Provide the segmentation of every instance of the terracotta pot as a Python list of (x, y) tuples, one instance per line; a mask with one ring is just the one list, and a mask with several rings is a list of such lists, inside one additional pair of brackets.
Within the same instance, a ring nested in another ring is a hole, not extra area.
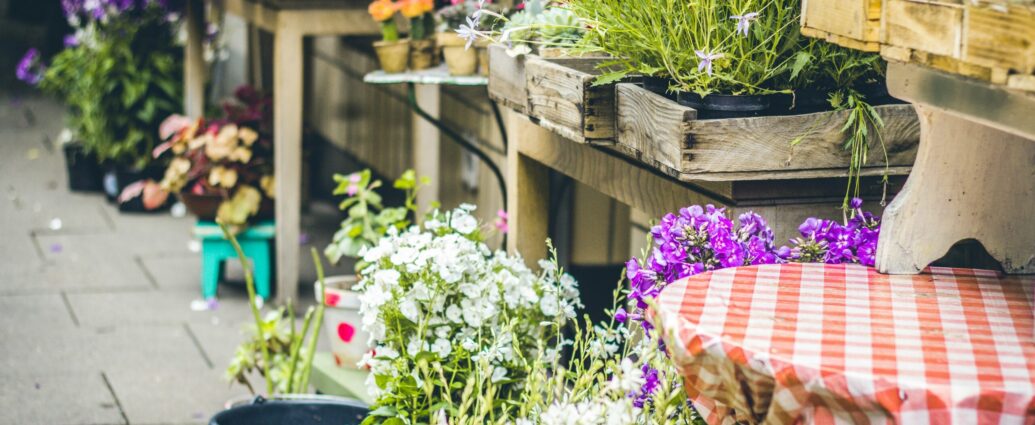
[(408, 39), (394, 41), (377, 41), (373, 43), (374, 48), (379, 60), (382, 70), (388, 73), (398, 73), (406, 71), (410, 50), (410, 43)]
[[(217, 215), (218, 209), (223, 200), (222, 196), (218, 194), (205, 194), (199, 195), (185, 192), (177, 194), (180, 200), (191, 214), (201, 220), (214, 221)], [(273, 200), (263, 197), (257, 214), (249, 219), (254, 220), (272, 219), (275, 216)]]
[(473, 48), (466, 50), (464, 46), (449, 46), (444, 48), (443, 52), (450, 75), (459, 76), (473, 75), (477, 70), (478, 60), (477, 51)]
[(411, 70), (421, 70), (429, 68), (435, 65), (435, 39), (423, 39), (421, 40), (410, 40), (409, 61), (409, 66)]

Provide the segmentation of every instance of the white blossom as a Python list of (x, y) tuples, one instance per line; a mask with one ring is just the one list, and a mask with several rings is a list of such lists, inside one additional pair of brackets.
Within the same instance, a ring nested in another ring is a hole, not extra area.
[(432, 346), (430, 350), (439, 355), (440, 358), (444, 359), (448, 357), (452, 350), (452, 346), (448, 339), (442, 338), (438, 338)]

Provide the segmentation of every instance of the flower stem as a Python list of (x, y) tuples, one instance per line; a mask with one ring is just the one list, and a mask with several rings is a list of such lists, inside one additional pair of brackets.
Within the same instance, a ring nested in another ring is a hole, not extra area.
[(226, 224), (220, 223), (219, 224), (225, 238), (229, 240), (237, 255), (241, 263), (244, 272), (250, 307), (252, 312), (259, 338), (261, 350), (263, 358), (263, 375), (266, 381), (267, 393), (267, 397), (273, 394), (273, 382), (270, 376), (270, 372), (271, 362), (269, 352), (268, 342), (265, 337), (263, 327), (263, 323), (257, 303), (256, 298), (256, 293), (253, 274), (246, 257), (239, 243)]

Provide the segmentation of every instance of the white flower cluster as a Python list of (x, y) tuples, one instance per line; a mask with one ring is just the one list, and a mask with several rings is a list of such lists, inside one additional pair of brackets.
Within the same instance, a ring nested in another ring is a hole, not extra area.
[(615, 372), (612, 379), (602, 392), (577, 402), (565, 401), (559, 401), (552, 404), (536, 417), (532, 419), (519, 419), (515, 425), (624, 425), (636, 423), (641, 410), (633, 405), (632, 398), (626, 397), (628, 393), (637, 389), (644, 383), (644, 378), (640, 369), (634, 365), (630, 359), (626, 358), (619, 365), (620, 369)]
[(363, 328), (370, 333), (370, 343), (376, 351), (359, 362), (372, 370), (367, 387), (375, 397), (394, 390), (396, 381), (414, 375), (417, 356), (445, 363), (468, 364), (486, 359), (493, 368), (492, 382), (510, 379), (519, 368), (519, 360), (535, 349), (537, 340), (555, 338), (558, 326), (543, 326), (542, 322), (561, 323), (574, 317), (578, 299), (577, 282), (569, 275), (559, 275), (555, 262), (541, 262), (543, 273), (533, 273), (519, 256), (511, 256), (502, 251), (492, 252), (481, 240), (478, 220), (472, 215), (473, 206), (464, 205), (447, 213), (434, 212), (424, 224), (399, 232), (393, 229), (376, 245), (361, 252), (364, 261), (370, 264), (361, 272), (363, 279), (359, 284)]

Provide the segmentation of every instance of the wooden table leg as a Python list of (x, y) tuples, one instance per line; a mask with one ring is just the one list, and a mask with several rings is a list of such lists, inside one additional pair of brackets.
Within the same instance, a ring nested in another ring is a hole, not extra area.
[[(542, 164), (520, 153), (519, 148), (523, 138), (547, 137), (546, 131), (532, 123), (525, 117), (509, 110), (504, 110), (509, 142), (507, 154), (507, 164), (506, 177), (508, 199), (509, 229), (507, 244), (507, 250), (512, 253), (519, 253), (525, 258), (526, 262), (546, 258), (546, 250), (545, 241), (548, 236), (550, 186), (548, 168)], [(533, 263), (528, 264), (532, 267), (538, 267)]]
[(921, 138), (916, 162), (904, 188), (885, 210), (877, 256), (877, 267), (882, 273), (915, 274), (945, 254), (952, 245), (962, 240), (975, 239), (1010, 273), (1035, 273), (1035, 148), (1035, 142), (922, 104), (916, 104), (921, 124)]
[(187, 37), (184, 53), (184, 113), (190, 117), (202, 117), (204, 112), (204, 89), (205, 67), (203, 53), (203, 47), (205, 27), (204, 4), (203, 0), (187, 0), (185, 10), (185, 17)]
[(290, 300), (296, 303), (299, 278), (299, 236), (300, 232), (301, 176), (303, 85), (303, 33), (290, 25), (277, 31), (274, 35), (273, 101), (274, 105), (274, 158), (276, 193), (276, 225), (277, 303), (283, 304)]
[[(417, 199), (418, 211), (428, 211), (431, 202), (440, 200), (440, 187), (443, 183), (439, 172), (440, 150), (440, 134), (437, 128), (416, 114), (412, 112), (412, 146), (414, 169), (417, 175), (427, 177), (431, 180), (431, 184), (420, 191)], [(417, 104), (430, 115), (438, 117), (440, 110), (440, 86), (417, 84), (415, 88), (415, 96)]]

